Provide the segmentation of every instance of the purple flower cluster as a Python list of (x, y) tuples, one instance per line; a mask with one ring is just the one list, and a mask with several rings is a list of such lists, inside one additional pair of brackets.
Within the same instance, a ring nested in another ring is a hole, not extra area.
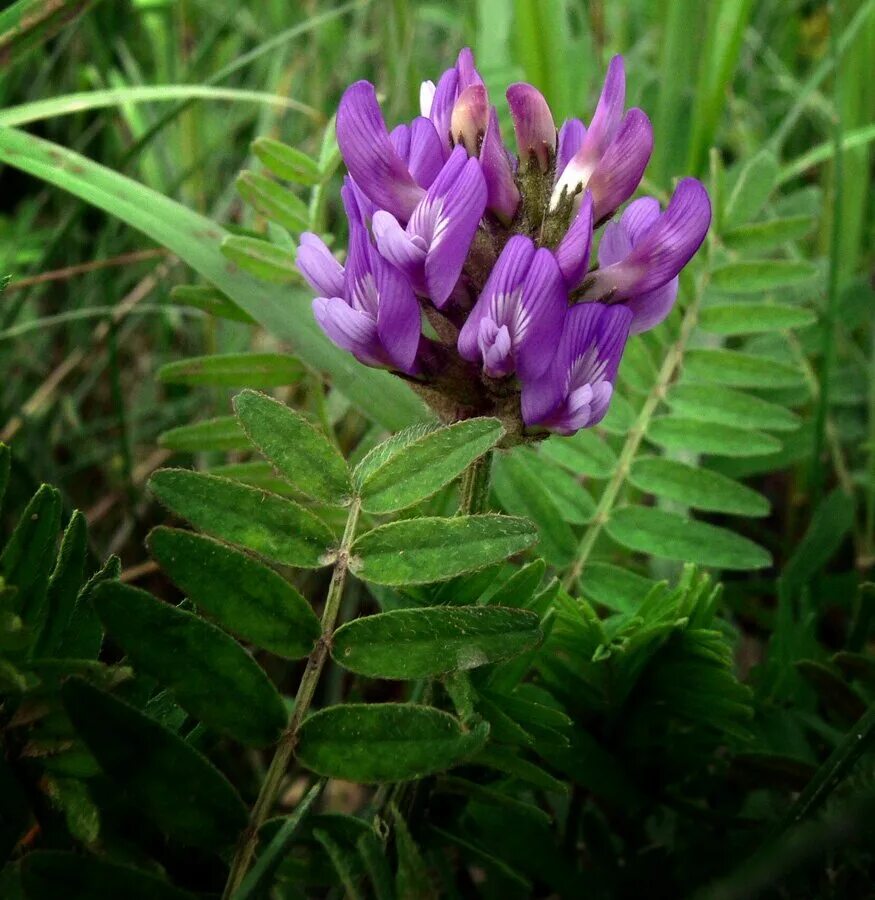
[[(514, 155), (504, 147), (495, 110), (469, 50), (462, 50), (455, 66), (421, 88), (421, 116), (388, 132), (372, 84), (356, 82), (344, 94), (337, 113), (337, 140), (349, 173), (341, 193), (349, 224), (349, 248), (344, 268), (316, 234), (303, 234), (296, 264), (318, 295), (312, 309), (326, 336), (367, 365), (385, 367), (405, 377), (445, 419), (486, 414), (500, 415), (516, 436), (551, 431), (566, 435), (599, 422), (607, 410), (627, 336), (652, 328), (668, 315), (678, 291), (678, 275), (703, 242), (712, 215), (706, 190), (696, 179), (682, 178), (665, 210), (650, 196), (632, 201), (615, 221), (612, 217), (637, 189), (653, 149), (652, 127), (641, 109), (625, 110), (625, 74), (621, 56), (612, 60), (594, 116), (587, 128), (579, 119), (568, 119), (558, 131), (545, 98), (530, 84), (514, 84), (506, 91), (518, 149)], [(595, 231), (603, 225), (595, 266), (589, 264)]]

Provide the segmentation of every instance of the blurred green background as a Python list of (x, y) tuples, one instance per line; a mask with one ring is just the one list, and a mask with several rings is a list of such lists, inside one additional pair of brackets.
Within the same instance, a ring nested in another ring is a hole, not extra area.
[[(707, 175), (710, 147), (718, 147), (727, 168), (766, 147), (779, 155), (783, 185), (816, 188), (820, 214), (808, 247), (811, 256), (830, 259), (830, 275), (821, 308), (854, 290), (867, 304), (873, 259), (870, 147), (873, 139), (875, 14), (866, 0), (840, 0), (832, 5), (812, 0), (479, 0), (475, 2), (288, 2), (284, 0), (116, 0), (65, 2), (22, 0), (0, 12), (0, 125), (17, 125), (91, 158), (229, 226), (252, 227), (259, 223), (234, 190), (235, 174), (253, 164), (249, 145), (256, 136), (272, 136), (317, 155), (324, 129), (346, 84), (367, 77), (379, 87), (389, 125), (417, 113), (420, 81), (438, 76), (463, 45), (471, 46), (500, 109), (505, 85), (524, 78), (544, 90), (558, 121), (571, 114), (589, 120), (609, 57), (624, 53), (629, 77), (629, 104), (644, 107), (654, 123), (656, 148), (645, 186), (661, 193), (680, 175)], [(244, 325), (202, 317), (168, 303), (172, 286), (192, 279), (184, 264), (117, 219), (12, 167), (0, 168), (0, 272), (9, 282), (0, 298), (0, 437), (14, 441), (16, 508), (40, 481), (58, 484), (70, 504), (85, 509), (102, 553), (120, 552), (127, 566), (139, 565), (148, 511), (141, 484), (171, 454), (157, 445), (158, 433), (196, 418), (227, 413), (227, 395), (158, 384), (153, 375), (161, 364), (188, 356), (221, 351), (282, 348), (275, 338)], [(853, 348), (863, 372), (874, 372), (875, 350), (858, 341)], [(339, 207), (334, 189), (327, 191), (326, 231), (335, 228)], [(211, 95), (192, 100), (191, 85), (209, 87)]]

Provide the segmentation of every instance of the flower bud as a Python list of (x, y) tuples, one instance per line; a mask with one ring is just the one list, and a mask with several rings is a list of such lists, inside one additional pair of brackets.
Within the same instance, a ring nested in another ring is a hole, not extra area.
[(510, 86), (506, 93), (516, 136), (520, 160), (525, 164), (531, 157), (535, 158), (541, 171), (546, 173), (551, 166), (556, 150), (557, 132), (551, 112), (543, 95), (534, 87), (526, 83), (517, 83)]
[(474, 84), (464, 89), (459, 96), (453, 108), (451, 120), (451, 134), (454, 144), (462, 144), (470, 156), (477, 157), (489, 122), (489, 108), (486, 88), (481, 84)]

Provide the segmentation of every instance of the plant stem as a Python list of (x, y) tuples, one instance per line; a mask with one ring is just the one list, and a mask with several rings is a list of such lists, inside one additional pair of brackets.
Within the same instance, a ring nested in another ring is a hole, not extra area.
[(253, 857), (258, 839), (258, 832), (274, 806), (289, 764), (294, 754), (300, 728), (312, 701), (328, 655), (339, 611), (348, 568), (350, 550), (354, 539), (360, 510), (360, 500), (356, 497), (350, 506), (345, 529), (338, 551), (321, 621), (322, 633), (309, 657), (296, 695), (294, 708), (288, 727), (279, 742), (251, 813), (249, 823), (242, 836), (230, 868), (228, 879), (223, 895), (223, 900), (230, 900), (245, 876)]
[(491, 450), (473, 462), (463, 474), (460, 487), (460, 496), (459, 515), (466, 515), (482, 513), (488, 507), (488, 500), (493, 452)]

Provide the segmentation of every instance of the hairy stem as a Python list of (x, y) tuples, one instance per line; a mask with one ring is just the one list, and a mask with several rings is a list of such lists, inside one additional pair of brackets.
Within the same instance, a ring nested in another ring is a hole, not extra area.
[(488, 500), (493, 452), (491, 450), (473, 462), (463, 474), (460, 487), (460, 502), (458, 514), (463, 515), (477, 514), (485, 511), (488, 505)]
[(288, 727), (279, 742), (250, 815), (249, 823), (242, 836), (231, 865), (223, 899), (229, 900), (242, 882), (251, 863), (257, 843), (259, 830), (274, 806), (289, 764), (294, 754), (301, 725), (311, 704), (330, 650), (331, 641), (338, 616), (348, 568), (350, 550), (354, 539), (360, 510), (360, 500), (356, 497), (350, 506), (346, 525), (335, 563), (321, 621), (322, 633), (309, 657), (296, 695), (294, 708)]

